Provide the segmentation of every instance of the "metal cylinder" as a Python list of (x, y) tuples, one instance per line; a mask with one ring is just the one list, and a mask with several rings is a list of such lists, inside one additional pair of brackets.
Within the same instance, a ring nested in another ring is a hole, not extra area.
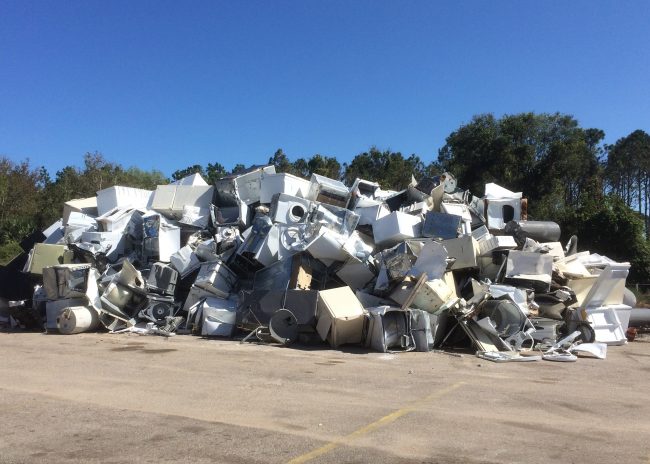
[(509, 221), (506, 225), (504, 230), (506, 234), (514, 235), (517, 241), (521, 240), (525, 241), (526, 238), (530, 238), (539, 242), (553, 242), (558, 241), (561, 235), (560, 225), (552, 221)]
[(57, 325), (60, 333), (65, 334), (75, 334), (96, 329), (99, 324), (98, 312), (93, 309), (82, 306), (68, 307), (63, 311), (57, 319)]
[(643, 327), (650, 326), (650, 308), (633, 308), (630, 314), (629, 327)]

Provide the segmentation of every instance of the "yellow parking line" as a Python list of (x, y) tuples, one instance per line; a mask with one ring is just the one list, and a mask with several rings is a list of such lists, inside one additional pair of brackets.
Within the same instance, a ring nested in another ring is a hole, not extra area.
[(441, 397), (455, 390), (466, 382), (459, 382), (436, 391), (411, 405), (397, 410), (375, 421), (360, 428), (341, 438), (309, 452), (289, 460), (287, 464), (301, 464), (309, 461), (327, 453), (360, 437), (389, 424), (401, 417), (412, 412), (416, 411), (421, 404)]

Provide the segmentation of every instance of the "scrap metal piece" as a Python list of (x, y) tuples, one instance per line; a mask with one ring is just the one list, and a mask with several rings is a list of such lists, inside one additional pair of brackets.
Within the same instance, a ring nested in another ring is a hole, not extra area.
[(201, 266), (201, 262), (196, 254), (189, 245), (185, 245), (170, 256), (170, 264), (178, 273), (181, 279), (186, 277)]
[(350, 199), (351, 193), (347, 186), (340, 181), (328, 178), (314, 173), (311, 177), (310, 182), (310, 188), (307, 197), (310, 200), (346, 208)]
[(88, 300), (84, 297), (79, 297), (75, 298), (70, 298), (47, 301), (45, 305), (46, 323), (45, 327), (49, 330), (54, 329), (58, 329), (58, 325), (57, 321), (58, 319), (66, 308), (73, 307), (84, 306), (88, 304)]
[(216, 192), (216, 204), (220, 207), (229, 207), (236, 206), (239, 201), (249, 206), (260, 201), (263, 175), (276, 173), (274, 165), (266, 166), (254, 166), (243, 173), (230, 175), (217, 180), (215, 184)]
[(415, 346), (416, 351), (421, 352), (428, 352), (433, 350), (435, 343), (438, 330), (438, 323), (439, 317), (418, 309), (409, 309), (411, 333)]
[(375, 242), (378, 246), (385, 248), (394, 245), (403, 240), (420, 236), (422, 219), (419, 217), (396, 211), (376, 221), (373, 226), (373, 231)]
[(354, 211), (359, 217), (359, 225), (366, 225), (373, 226), (376, 221), (390, 214), (389, 210), (383, 203), (377, 202), (377, 204), (369, 206), (365, 206), (361, 207), (357, 206)]
[[(264, 215), (255, 218), (250, 232), (231, 259), (233, 266), (240, 269), (246, 274), (251, 273), (278, 260), (279, 233), (279, 229), (273, 225), (270, 218)], [(239, 257), (243, 259), (236, 259)]]
[(308, 180), (298, 177), (288, 173), (276, 173), (262, 172), (261, 179), (260, 202), (264, 204), (272, 202), (274, 196), (278, 194), (285, 194), (297, 197), (305, 197), (309, 193), (310, 183)]
[(269, 214), (273, 222), (290, 225), (303, 224), (309, 222), (313, 210), (316, 206), (312, 201), (282, 193), (273, 197)]
[(165, 295), (174, 295), (174, 291), (176, 290), (176, 283), (178, 279), (178, 272), (168, 264), (162, 263), (154, 263), (149, 272), (149, 276), (147, 278), (147, 288), (151, 291)]
[(298, 339), (299, 333), (299, 327), (297, 319), (293, 313), (286, 309), (282, 308), (275, 312), (271, 317), (269, 324), (269, 332), (274, 340), (284, 345), (289, 345), (293, 343)]
[(555, 352), (547, 353), (549, 352), (542, 354), (542, 359), (544, 360), (558, 362), (573, 362), (577, 361), (577, 356), (574, 355), (568, 352)]
[(96, 199), (98, 215), (103, 215), (115, 208), (147, 208), (150, 203), (153, 193), (152, 191), (147, 190), (121, 186), (114, 186), (98, 191)]
[(422, 226), (422, 237), (430, 237), (439, 240), (456, 239), (462, 230), (461, 225), (462, 217), (456, 215), (432, 211), (426, 213), (424, 222)]
[(466, 234), (471, 234), (472, 230), (472, 217), (469, 209), (467, 205), (463, 203), (457, 203), (447, 202), (443, 201), (440, 208), (443, 213), (460, 216), (461, 220), (461, 233)]
[(202, 319), (201, 328), (201, 335), (206, 336), (214, 336), (231, 337), (236, 327), (237, 312), (238, 301), (236, 297), (227, 299), (215, 297), (207, 297), (200, 303), (199, 314)]
[(37, 243), (30, 252), (24, 267), (25, 272), (36, 275), (41, 275), (44, 267), (49, 267), (61, 264), (69, 264), (72, 262), (73, 252), (64, 245), (52, 245), (40, 243)]
[(230, 270), (226, 264), (220, 261), (208, 262), (202, 264), (199, 272), (195, 280), (194, 285), (222, 298), (227, 298), (236, 286), (238, 280), (236, 275)]
[(548, 255), (537, 253), (518, 251), (513, 250), (508, 253), (505, 275), (505, 282), (515, 284), (519, 286), (532, 288), (538, 292), (544, 293), (549, 291), (552, 279), (553, 257)]
[(407, 310), (415, 300), (418, 294), (427, 281), (428, 277), (426, 273), (422, 273), (416, 282), (407, 298), (404, 301), (401, 308), (403, 310)]
[(280, 309), (287, 309), (295, 316), (301, 333), (313, 333), (316, 327), (318, 310), (317, 308), (318, 290), (283, 290), (255, 291), (248, 293), (242, 293), (238, 310), (238, 324), (249, 331), (261, 326), (268, 327), (270, 320), (274, 313)]
[(467, 319), (458, 319), (458, 325), (463, 329), (477, 349), (479, 351), (511, 351), (511, 347), (499, 337), (483, 329), (475, 320), (469, 318)]
[(168, 317), (174, 317), (177, 309), (173, 298), (174, 297), (153, 295), (149, 295), (147, 306), (138, 312), (138, 317), (158, 324), (162, 324), (165, 323)]
[(527, 238), (540, 242), (555, 242), (559, 240), (561, 235), (560, 225), (552, 221), (516, 221), (512, 220), (505, 224), (504, 229), (504, 233), (513, 236), (517, 242), (519, 246), (523, 246)]
[(366, 287), (375, 277), (374, 269), (368, 261), (363, 261), (355, 257), (351, 257), (336, 271), (336, 275), (346, 284), (354, 290), (360, 289)]
[(306, 289), (317, 289), (324, 288), (328, 274), (326, 266), (306, 253), (298, 253), (290, 257), (279, 261), (256, 272), (253, 283), (253, 289), (258, 291), (263, 290)]
[(413, 307), (434, 313), (450, 301), (453, 300), (454, 292), (443, 279), (437, 279), (427, 280), (426, 274), (423, 274), (415, 284), (411, 278), (405, 278), (402, 284), (397, 286), (390, 296), (391, 299), (399, 304), (404, 308)]
[(320, 291), (318, 295), (318, 322), (316, 329), (322, 340), (327, 340), (333, 348), (346, 344), (362, 343), (363, 329), (366, 311), (348, 286)]
[(104, 232), (84, 231), (81, 236), (81, 242), (83, 243), (75, 244), (80, 248), (85, 247), (86, 249), (90, 249), (92, 244), (92, 251), (94, 255), (101, 253), (111, 262), (116, 262), (120, 257), (124, 256), (126, 241), (126, 236), (120, 232)]
[(571, 346), (568, 350), (571, 353), (580, 353), (578, 354), (586, 353), (590, 354), (599, 359), (605, 359), (607, 352), (607, 344), (603, 343), (579, 343)]
[(180, 228), (174, 225), (165, 219), (159, 214), (154, 213), (142, 215), (143, 227), (142, 257), (147, 261), (156, 261), (169, 262), (171, 255), (180, 249)]
[(88, 288), (89, 278), (90, 264), (67, 264), (48, 267), (43, 268), (43, 287), (48, 299), (52, 300), (83, 297), (85, 296)]
[(413, 351), (415, 348), (415, 342), (412, 335), (410, 325), (410, 313), (399, 308), (387, 306), (382, 307), (368, 308), (369, 321), (368, 332), (365, 343), (366, 346), (380, 352)]
[(75, 306), (64, 309), (57, 319), (57, 328), (61, 334), (75, 334), (95, 330), (99, 325), (99, 317), (97, 312), (93, 307), (79, 306)]
[(421, 250), (410, 272), (410, 275), (417, 276), (423, 273), (426, 273), (430, 279), (442, 279), (448, 266), (447, 264), (448, 252), (439, 242), (432, 241), (425, 244)]

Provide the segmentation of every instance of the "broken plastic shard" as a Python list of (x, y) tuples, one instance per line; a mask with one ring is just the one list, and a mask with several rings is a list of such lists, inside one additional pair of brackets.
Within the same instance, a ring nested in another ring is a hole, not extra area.
[(531, 356), (522, 356), (521, 354), (514, 352), (505, 352), (481, 351), (477, 351), (476, 354), (477, 357), (499, 363), (502, 362), (532, 362), (541, 360), (542, 356), (537, 355)]

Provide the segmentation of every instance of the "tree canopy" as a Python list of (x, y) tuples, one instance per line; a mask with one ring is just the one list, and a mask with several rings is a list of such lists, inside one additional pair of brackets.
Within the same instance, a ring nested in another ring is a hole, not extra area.
[(462, 126), (447, 137), (446, 143), (439, 151), (439, 161), (443, 168), (456, 176), (459, 184), (480, 196), (486, 183), (495, 182), (515, 191), (523, 191), (531, 200), (532, 214), (540, 217), (565, 208), (578, 207), (594, 192), (594, 186), (600, 179), (599, 157), (602, 151), (600, 144), (605, 135), (602, 130), (580, 128), (577, 121), (570, 115), (524, 113), (515, 115), (507, 115), (497, 119), (492, 114), (476, 115), (470, 123)]

